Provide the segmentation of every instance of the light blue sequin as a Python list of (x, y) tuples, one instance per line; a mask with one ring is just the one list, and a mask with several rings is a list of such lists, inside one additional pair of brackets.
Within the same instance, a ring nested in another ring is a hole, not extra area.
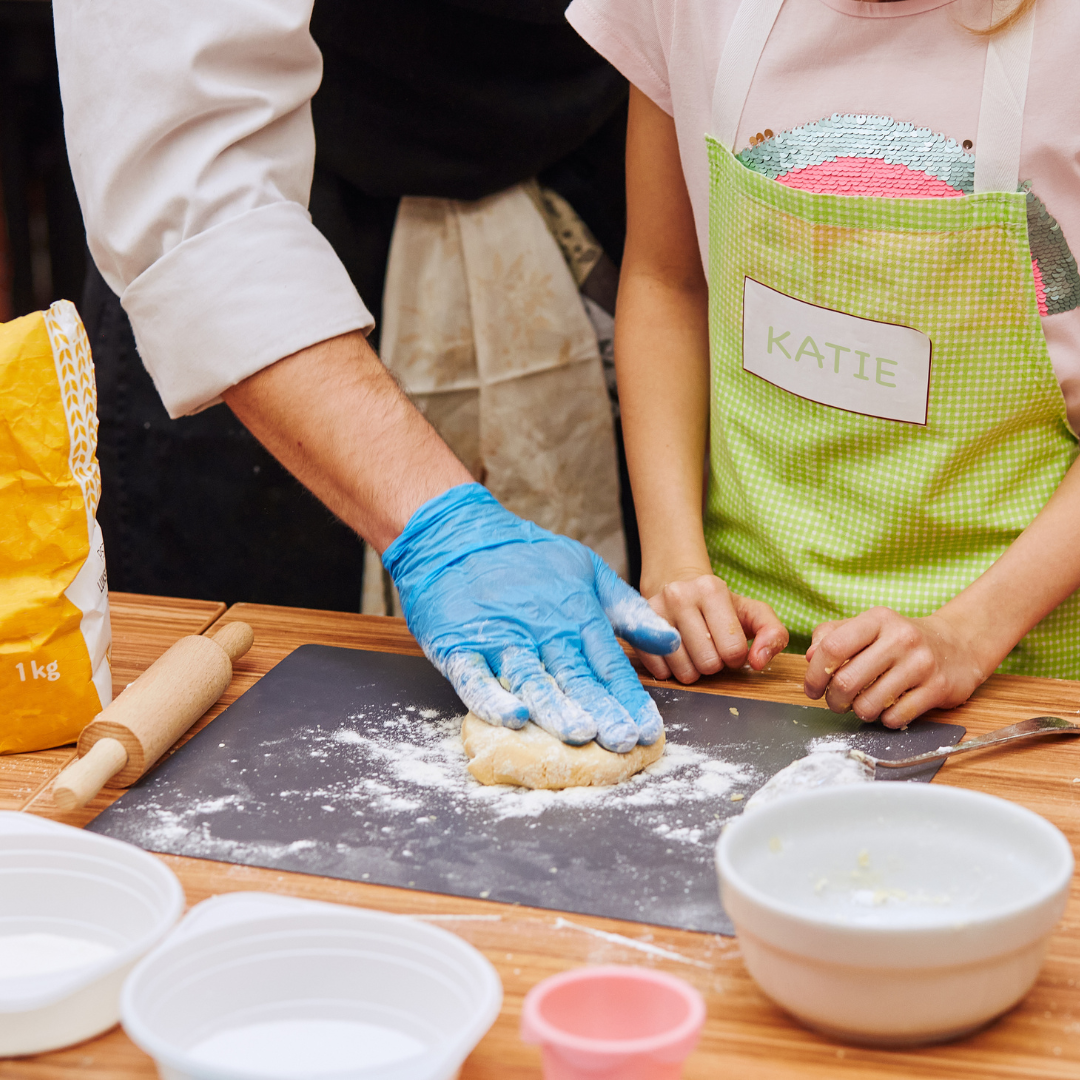
[[(973, 193), (975, 157), (954, 140), (924, 127), (882, 116), (837, 113), (819, 121), (768, 137), (735, 155), (746, 166), (775, 180), (790, 172), (846, 158), (872, 158), (926, 173), (964, 194)], [(1019, 188), (1027, 194), (1027, 218), (1032, 256), (1038, 263), (1045, 292), (1047, 314), (1055, 314), (1080, 307), (1080, 273), (1060, 227), (1026, 182)]]
[(774, 179), (793, 170), (821, 164), (843, 157), (871, 157), (924, 172), (936, 177), (956, 190), (970, 194), (973, 190), (975, 157), (956, 142), (932, 131), (883, 116), (844, 114), (834, 114), (830, 117), (778, 134), (744, 150), (735, 156), (745, 165)]

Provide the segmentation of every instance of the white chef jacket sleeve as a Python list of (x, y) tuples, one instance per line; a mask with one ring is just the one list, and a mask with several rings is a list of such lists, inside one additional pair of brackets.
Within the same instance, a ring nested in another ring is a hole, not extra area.
[(53, 0), (54, 22), (68, 152), (93, 259), (130, 317), (141, 356), (171, 416), (189, 414), (217, 401), (223, 390), (285, 356), (320, 341), (374, 323), (343, 266), (307, 212), (316, 149), (309, 103), (321, 80), (322, 58), (309, 32), (310, 0)]

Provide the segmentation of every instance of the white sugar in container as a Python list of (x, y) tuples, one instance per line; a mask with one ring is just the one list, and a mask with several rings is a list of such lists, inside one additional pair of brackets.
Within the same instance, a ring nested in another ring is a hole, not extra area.
[(257, 893), (236, 893), (208, 900), (193, 909), (170, 938), (135, 969), (122, 990), (123, 1026), (134, 1042), (154, 1058), (163, 1080), (295, 1080), (322, 1077), (391, 1080), (450, 1080), (498, 1015), (503, 993), (497, 973), (480, 952), (454, 934), (403, 916)]
[(0, 812), (0, 1056), (24, 1055), (60, 1048), (95, 1036), (118, 1022), (120, 985), (137, 960), (161, 940), (183, 912), (184, 894), (177, 878), (161, 860), (130, 845), (22, 813)]

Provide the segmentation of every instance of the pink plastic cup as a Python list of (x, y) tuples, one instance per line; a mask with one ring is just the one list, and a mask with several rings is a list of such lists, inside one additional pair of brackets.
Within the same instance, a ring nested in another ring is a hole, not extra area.
[(628, 966), (605, 966), (578, 969), (545, 979), (530, 990), (523, 1003), (521, 1035), (524, 1042), (541, 1045), (544, 1080), (679, 1080), (685, 1059), (698, 1043), (706, 1012), (701, 994), (683, 980), (660, 972)]

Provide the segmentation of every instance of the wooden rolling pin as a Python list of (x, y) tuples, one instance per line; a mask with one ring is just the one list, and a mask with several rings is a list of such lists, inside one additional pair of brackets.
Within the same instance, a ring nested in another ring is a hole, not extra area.
[(178, 738), (216, 702), (231, 681), (232, 663), (247, 652), (253, 641), (253, 630), (244, 622), (229, 622), (213, 636), (188, 635), (176, 642), (82, 731), (77, 746), (78, 758), (58, 775), (53, 787), (54, 800), (62, 810), (72, 810), (87, 804), (104, 786), (129, 786), (142, 776)]

